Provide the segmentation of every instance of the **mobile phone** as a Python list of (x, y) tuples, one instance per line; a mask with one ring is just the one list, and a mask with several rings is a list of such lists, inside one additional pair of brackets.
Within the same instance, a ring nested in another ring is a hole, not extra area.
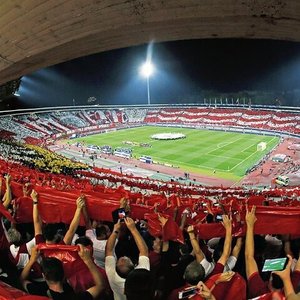
[(273, 271), (279, 271), (284, 270), (288, 262), (288, 258), (286, 257), (283, 258), (270, 259), (266, 259), (263, 266), (262, 272)]
[(219, 222), (223, 221), (223, 219), (222, 215), (218, 214), (217, 216), (216, 214), (216, 221)]
[(184, 290), (178, 292), (178, 297), (179, 299), (183, 299), (190, 296), (195, 295), (197, 292), (197, 288), (196, 286), (192, 286), (194, 287), (187, 288)]
[(120, 222), (124, 222), (124, 218), (126, 217), (126, 213), (124, 208), (119, 208), (118, 211), (118, 217), (120, 221)]

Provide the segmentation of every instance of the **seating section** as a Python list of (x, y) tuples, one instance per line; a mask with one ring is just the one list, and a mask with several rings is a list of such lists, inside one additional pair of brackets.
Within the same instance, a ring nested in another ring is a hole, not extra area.
[(194, 107), (174, 108), (170, 107), (152, 109), (142, 108), (106, 109), (71, 111), (57, 111), (45, 113), (37, 113), (25, 114), (17, 116), (4, 116), (0, 118), (0, 134), (20, 141), (24, 141), (29, 137), (36, 139), (33, 142), (45, 140), (50, 137), (55, 138), (80, 132), (89, 133), (101, 132), (101, 130), (128, 125), (149, 124), (175, 124), (187, 126), (209, 127), (228, 128), (251, 129), (271, 131), (275, 131), (279, 133), (285, 133), (300, 134), (300, 117), (297, 113), (260, 110), (254, 109), (228, 108)]

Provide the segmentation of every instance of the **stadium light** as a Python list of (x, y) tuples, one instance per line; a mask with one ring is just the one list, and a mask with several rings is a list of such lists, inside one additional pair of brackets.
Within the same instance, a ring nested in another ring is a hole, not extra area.
[(147, 61), (141, 66), (140, 71), (141, 75), (147, 79), (147, 96), (148, 104), (149, 106), (151, 101), (150, 90), (150, 86), (149, 79), (151, 75), (152, 75), (154, 71), (154, 67), (151, 61)]

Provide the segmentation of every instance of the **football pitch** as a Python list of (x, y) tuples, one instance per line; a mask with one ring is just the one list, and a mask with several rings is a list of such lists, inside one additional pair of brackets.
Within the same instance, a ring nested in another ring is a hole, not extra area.
[[(237, 180), (245, 175), (246, 170), (250, 168), (279, 143), (279, 137), (250, 134), (229, 132), (167, 127), (146, 126), (128, 129), (125, 129), (73, 139), (72, 141), (78, 141), (83, 142), (87, 145), (96, 145), (101, 146), (108, 145), (114, 148), (118, 147), (129, 148), (133, 149), (133, 155), (136, 159), (143, 155), (150, 156), (154, 161), (180, 167), (183, 171), (209, 175), (228, 179)], [(155, 140), (151, 139), (151, 135), (160, 133), (183, 133), (187, 138), (176, 140)], [(123, 144), (124, 140), (137, 143), (146, 143), (151, 145), (151, 147), (142, 147)], [(264, 151), (257, 151), (257, 144), (261, 142), (266, 142), (267, 146)]]

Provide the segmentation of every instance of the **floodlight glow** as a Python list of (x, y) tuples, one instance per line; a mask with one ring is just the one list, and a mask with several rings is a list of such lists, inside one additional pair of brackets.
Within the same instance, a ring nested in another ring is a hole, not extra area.
[(146, 62), (142, 65), (141, 70), (140, 69), (142, 75), (147, 78), (148, 78), (153, 74), (154, 70), (154, 68), (151, 62), (147, 61), (149, 62)]

